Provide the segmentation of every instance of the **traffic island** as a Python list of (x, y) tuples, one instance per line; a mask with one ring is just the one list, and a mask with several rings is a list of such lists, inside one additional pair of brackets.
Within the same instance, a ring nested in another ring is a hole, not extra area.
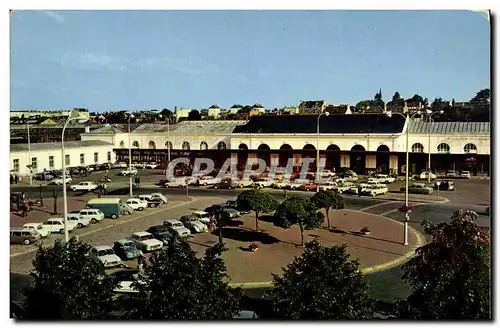
[[(317, 229), (304, 232), (304, 238), (306, 242), (315, 238), (325, 245), (346, 244), (351, 257), (359, 259), (361, 269), (366, 273), (384, 270), (404, 263), (423, 242), (423, 237), (409, 227), (409, 246), (403, 246), (403, 226), (400, 222), (377, 215), (351, 210), (331, 211), (330, 218), (332, 225), (331, 229)], [(241, 219), (242, 223), (238, 226), (226, 227), (223, 231), (224, 241), (228, 249), (223, 255), (231, 282), (235, 285), (242, 285), (246, 287), (263, 287), (270, 284), (273, 274), (281, 274), (281, 268), (285, 267), (301, 254), (303, 249), (300, 245), (300, 228), (293, 227), (285, 230), (274, 226), (270, 217), (264, 216), (259, 223), (260, 231), (254, 231), (255, 219), (253, 215), (246, 215)], [(218, 242), (218, 231), (211, 234), (200, 234), (194, 235), (191, 241), (192, 247), (201, 254), (209, 247)], [(259, 252), (242, 251), (253, 243), (258, 246)], [(369, 235), (360, 231), (365, 227), (370, 229)]]

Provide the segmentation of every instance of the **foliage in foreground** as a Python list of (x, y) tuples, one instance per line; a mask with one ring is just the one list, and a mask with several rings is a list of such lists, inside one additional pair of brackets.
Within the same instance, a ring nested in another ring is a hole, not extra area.
[(478, 218), (476, 212), (460, 210), (454, 213), (450, 223), (445, 222), (436, 225), (427, 221), (422, 222), (426, 234), (431, 235), (431, 242), (417, 250), (417, 256), (413, 258), (403, 266), (404, 272), (403, 279), (411, 285), (412, 293), (406, 300), (399, 303), (399, 317), (413, 319), (491, 319), (491, 279), (490, 256), (490, 237), (488, 229), (480, 227), (473, 222)]
[(274, 289), (268, 292), (268, 297), (272, 300), (274, 316), (281, 319), (364, 319), (373, 317), (374, 303), (368, 294), (368, 285), (365, 278), (359, 270), (359, 264), (357, 260), (350, 260), (345, 245), (338, 245), (325, 247), (315, 240), (306, 244), (302, 255), (296, 259), (283, 270), (282, 276), (273, 275)]
[(273, 196), (268, 193), (255, 189), (251, 190), (244, 191), (238, 195), (237, 200), (238, 207), (244, 210), (251, 210), (255, 212), (255, 220), (256, 226), (255, 230), (258, 231), (259, 230), (258, 223), (259, 213), (269, 213), (274, 211), (278, 207), (279, 203)]

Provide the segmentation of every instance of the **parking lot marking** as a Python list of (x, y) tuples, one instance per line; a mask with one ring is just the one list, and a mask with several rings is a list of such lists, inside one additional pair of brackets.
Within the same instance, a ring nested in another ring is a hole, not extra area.
[[(152, 212), (147, 213), (146, 215), (138, 216), (134, 218), (127, 220), (121, 220), (115, 224), (104, 227), (99, 228), (95, 230), (85, 232), (80, 234), (76, 234), (77, 237), (83, 237), (95, 233), (115, 227), (124, 224), (153, 215), (159, 213), (168, 209), (172, 209), (178, 207), (194, 202), (196, 199), (193, 197), (187, 197), (192, 199), (191, 200), (180, 203), (167, 208), (163, 208), (160, 210)], [(15, 253), (10, 255), (10, 259), (15, 257), (25, 255), (34, 252), (39, 248), (37, 246), (22, 252)], [(157, 207), (159, 209), (162, 207)]]
[(371, 209), (385, 205), (395, 203), (399, 203), (402, 201), (386, 201), (388, 202), (384, 202), (370, 206), (367, 207), (359, 210), (360, 212), (364, 212), (370, 209)]

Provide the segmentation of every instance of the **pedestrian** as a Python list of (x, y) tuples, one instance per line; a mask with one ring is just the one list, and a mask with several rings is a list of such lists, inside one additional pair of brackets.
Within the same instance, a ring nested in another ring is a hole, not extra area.
[(138, 265), (137, 269), (139, 270), (139, 273), (143, 273), (142, 272), (144, 268), (145, 263), (145, 259), (143, 255), (142, 255), (138, 257)]
[(137, 187), (140, 187), (140, 177), (138, 176), (137, 175), (136, 180)]
[(22, 208), (22, 216), (25, 217), (26, 217), (28, 213), (27, 212), (27, 206), (24, 202), (21, 206)]
[(362, 197), (361, 196), (362, 187), (360, 186), (358, 186), (358, 197)]
[(10, 175), (10, 184), (12, 185), (14, 183), (14, 179), (13, 175)]
[(19, 175), (15, 175), (14, 179), (15, 183), (16, 184), (17, 184), (19, 179), (18, 176)]
[(33, 210), (33, 202), (30, 198), (30, 200), (28, 200), (29, 212), (32, 212)]

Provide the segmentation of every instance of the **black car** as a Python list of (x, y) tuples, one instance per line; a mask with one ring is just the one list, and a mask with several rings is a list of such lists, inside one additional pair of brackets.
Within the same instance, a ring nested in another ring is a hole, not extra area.
[(146, 231), (152, 234), (155, 238), (163, 242), (164, 245), (168, 244), (168, 241), (172, 235), (171, 234), (168, 229), (168, 228), (162, 225), (154, 225), (156, 226), (152, 226)]
[(232, 183), (231, 179), (225, 179), (220, 182), (215, 184), (213, 187), (215, 189), (232, 189), (235, 187), (232, 184)]
[(436, 190), (447, 191), (454, 191), (455, 189), (455, 182), (451, 180), (443, 180), (438, 182), (440, 182), (440, 184), (438, 187), (437, 183), (438, 183), (437, 181), (434, 185), (434, 189)]

